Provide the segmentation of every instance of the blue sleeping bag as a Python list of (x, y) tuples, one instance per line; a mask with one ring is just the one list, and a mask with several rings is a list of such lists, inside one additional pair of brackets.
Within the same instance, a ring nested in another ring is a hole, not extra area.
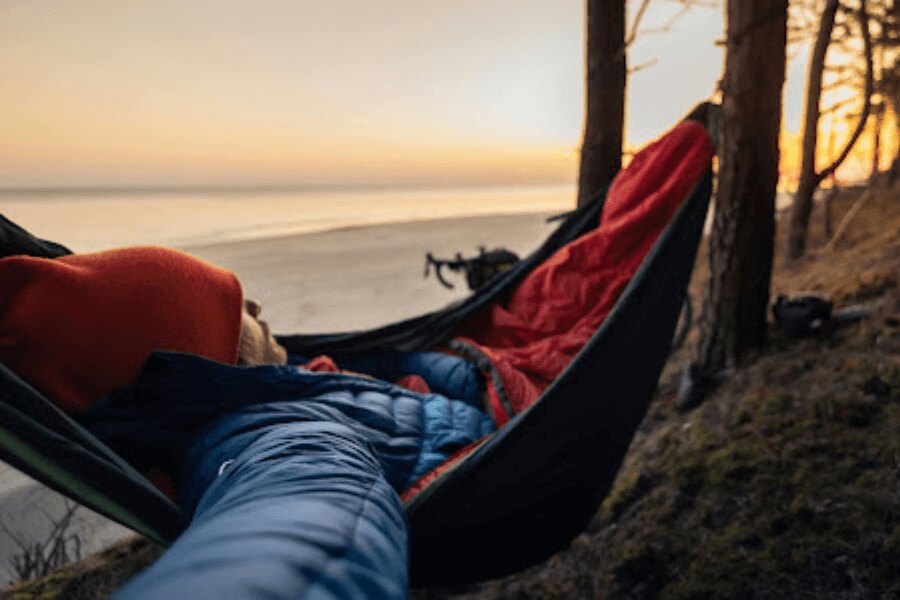
[(435, 393), (419, 394), (381, 380), (331, 373), (313, 373), (285, 366), (234, 367), (187, 355), (160, 351), (148, 360), (137, 383), (117, 391), (83, 417), (84, 424), (141, 468), (152, 465), (179, 468), (179, 504), (194, 517), (192, 523), (163, 557), (121, 591), (118, 598), (189, 598), (405, 597), (407, 590), (406, 526), (397, 494), (461, 448), (494, 431), (493, 421), (480, 408), (478, 371), (460, 359), (439, 354), (373, 356), (355, 365), (357, 371), (394, 378), (388, 370), (411, 368), (435, 389), (461, 396), (462, 400)]

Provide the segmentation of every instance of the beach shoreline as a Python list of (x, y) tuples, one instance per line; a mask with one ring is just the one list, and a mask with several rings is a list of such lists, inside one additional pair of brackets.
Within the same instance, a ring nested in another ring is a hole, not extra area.
[(198, 192), (138, 193), (115, 196), (109, 193), (44, 195), (26, 194), (0, 196), (0, 212), (38, 236), (63, 243), (79, 253), (131, 245), (159, 245), (173, 247), (188, 247), (336, 230), (350, 226), (389, 225), (423, 220), (530, 213), (562, 212), (574, 206), (574, 190), (569, 186), (508, 186), (489, 188), (329, 191), (233, 191), (219, 194)]
[(235, 272), (244, 284), (245, 295), (259, 300), (264, 305), (264, 317), (279, 334), (343, 331), (373, 327), (437, 309), (470, 293), (462, 275), (449, 274), (448, 278), (455, 283), (454, 289), (443, 288), (434, 277), (424, 278), (425, 255), (428, 251), (439, 257), (453, 258), (458, 251), (465, 256), (477, 255), (479, 247), (503, 247), (524, 256), (538, 246), (557, 225), (546, 221), (552, 213), (545, 212), (439, 219), (421, 219), (399, 223), (351, 226), (323, 231), (247, 240), (184, 246), (183, 250)]

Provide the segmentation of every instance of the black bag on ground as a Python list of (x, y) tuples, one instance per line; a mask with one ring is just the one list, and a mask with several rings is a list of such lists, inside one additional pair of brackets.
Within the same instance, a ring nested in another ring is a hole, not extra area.
[(777, 326), (782, 332), (791, 337), (807, 337), (821, 333), (830, 320), (833, 306), (831, 302), (820, 296), (808, 294), (791, 296), (779, 295), (772, 307), (773, 315)]

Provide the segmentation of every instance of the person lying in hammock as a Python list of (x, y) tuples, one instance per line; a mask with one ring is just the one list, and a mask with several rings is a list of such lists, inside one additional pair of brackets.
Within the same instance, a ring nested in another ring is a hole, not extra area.
[(439, 369), (431, 369), (433, 379), (448, 395), (416, 392), (376, 378), (310, 371), (287, 365), (287, 357), (259, 317), (259, 304), (244, 299), (236, 276), (178, 251), (147, 247), (54, 258), (13, 257), (0, 260), (0, 360), (29, 381), (173, 496), (194, 521), (164, 557), (122, 592), (122, 597), (295, 597), (298, 592), (331, 594), (336, 597), (404, 597), (407, 589), (406, 527), (397, 494), (459, 449), (491, 432), (495, 427), (480, 405), (479, 372), (461, 359), (445, 355), (432, 357), (450, 375), (440, 381)]
[[(0, 360), (32, 383), (175, 498), (194, 520), (160, 560), (123, 590), (120, 597), (295, 597), (299, 594), (376, 597), (404, 597), (407, 586), (406, 526), (397, 496), (415, 490), (432, 472), (529, 406), (569, 362), (605, 318), (664, 227), (705, 170), (713, 148), (703, 126), (688, 121), (639, 154), (611, 187), (599, 227), (564, 247), (528, 275), (505, 302), (492, 304), (464, 323), (449, 342), (432, 352), (402, 353), (387, 351), (336, 361), (326, 357), (288, 357), (259, 319), (259, 305), (244, 300), (235, 275), (173, 250), (139, 248), (47, 259), (17, 257), (0, 260)], [(483, 394), (489, 398), (489, 415), (483, 409)]]

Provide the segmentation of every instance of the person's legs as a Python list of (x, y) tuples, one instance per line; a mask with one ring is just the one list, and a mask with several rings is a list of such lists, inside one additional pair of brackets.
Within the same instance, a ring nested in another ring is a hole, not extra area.
[(406, 525), (397, 495), (389, 486), (365, 439), (344, 424), (322, 421), (285, 423), (241, 435), (240, 451), (220, 467), (221, 473), (205, 491), (190, 526), (157, 563), (135, 579), (116, 596), (119, 600), (145, 598), (406, 598), (408, 585)]

